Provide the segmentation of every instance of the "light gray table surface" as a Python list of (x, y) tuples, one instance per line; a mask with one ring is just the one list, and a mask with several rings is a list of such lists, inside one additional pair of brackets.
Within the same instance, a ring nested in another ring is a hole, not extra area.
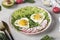
[[(41, 2), (41, 0), (35, 0), (36, 2), (32, 4), (33, 3), (25, 3), (17, 5), (16, 4), (13, 8), (7, 9), (2, 6), (2, 11), (0, 11), (0, 20), (5, 21), (7, 23), (8, 23), (10, 30), (15, 40), (40, 40), (43, 36), (48, 34), (49, 35), (55, 38), (55, 40), (60, 40), (60, 35), (59, 28), (60, 24), (59, 20), (60, 14), (56, 14), (52, 12), (52, 8), (54, 7), (48, 7), (44, 6)], [(21, 33), (17, 31), (12, 27), (11, 26), (9, 20), (10, 22), (10, 17), (13, 12), (18, 9), (22, 7), (26, 6), (29, 5), (38, 6), (43, 8), (50, 12), (50, 13), (52, 17), (52, 23), (50, 27), (44, 32), (40, 34), (36, 35), (26, 35)], [(1, 4), (3, 0), (0, 0), (0, 6)]]

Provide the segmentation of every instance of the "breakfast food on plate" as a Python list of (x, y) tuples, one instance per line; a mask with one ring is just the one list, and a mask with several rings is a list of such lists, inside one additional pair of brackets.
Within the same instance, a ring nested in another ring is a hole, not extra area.
[(45, 29), (49, 24), (50, 21), (51, 23), (51, 18), (49, 16), (51, 15), (47, 14), (49, 13), (44, 10), (44, 9), (36, 7), (28, 6), (23, 8), (22, 8), (18, 10), (13, 13), (11, 19), (11, 23), (17, 30), (22, 32), (25, 33), (37, 33)]
[(43, 13), (35, 13), (37, 14), (33, 14), (32, 13), (31, 18), (34, 22), (36, 22), (40, 24), (43, 20), (45, 17)]
[(36, 32), (41, 30), (45, 28), (47, 24), (47, 20), (44, 20), (41, 25), (41, 27), (39, 26), (33, 28), (25, 29), (27, 28), (21, 30), (24, 32), (29, 33), (36, 33)]
[(29, 20), (26, 18), (22, 18), (20, 19), (15, 21), (15, 25), (21, 27), (25, 28), (29, 28)]
[(7, 8), (8, 8), (14, 5), (15, 1), (16, 0), (4, 0), (2, 3), (3, 6)]

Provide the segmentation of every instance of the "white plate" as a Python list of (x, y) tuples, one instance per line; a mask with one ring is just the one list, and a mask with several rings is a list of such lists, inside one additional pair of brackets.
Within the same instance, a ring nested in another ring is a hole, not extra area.
[[(47, 27), (40, 31), (35, 33), (24, 33), (24, 32), (21, 32), (21, 33), (28, 34), (28, 35), (37, 34), (44, 32), (45, 30), (47, 30), (50, 26), (52, 22), (52, 18), (49, 12), (43, 8), (37, 6), (35, 6), (42, 9), (45, 10), (48, 14), (50, 18), (50, 21)], [(11, 17), (10, 17), (10, 23), (13, 28), (13, 25), (11, 24)], [(32, 7), (34, 7), (33, 5)], [(19, 31), (20, 32), (20, 31)]]

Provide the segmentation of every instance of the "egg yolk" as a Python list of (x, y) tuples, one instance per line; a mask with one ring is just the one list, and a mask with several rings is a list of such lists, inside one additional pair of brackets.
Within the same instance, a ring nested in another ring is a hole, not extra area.
[(42, 16), (39, 14), (35, 14), (34, 17), (35, 20), (37, 20), (41, 19)]
[(28, 22), (27, 20), (20, 20), (19, 23), (19, 25), (24, 26), (25, 26), (29, 23)]

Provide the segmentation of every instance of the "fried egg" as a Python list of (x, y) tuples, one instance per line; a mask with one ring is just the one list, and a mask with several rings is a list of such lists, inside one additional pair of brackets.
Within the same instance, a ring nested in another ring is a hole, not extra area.
[(43, 13), (34, 13), (36, 14), (32, 14), (30, 18), (35, 22), (40, 24), (44, 19), (45, 17)]
[(23, 18), (16, 20), (14, 24), (16, 25), (14, 26), (18, 26), (24, 28), (29, 28), (29, 22), (28, 18)]

